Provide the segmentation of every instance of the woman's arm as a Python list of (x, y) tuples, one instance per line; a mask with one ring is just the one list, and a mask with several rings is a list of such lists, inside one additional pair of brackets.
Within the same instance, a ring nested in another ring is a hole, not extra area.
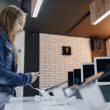
[(31, 83), (32, 79), (32, 77), (31, 73), (24, 73), (26, 74), (22, 73), (17, 73), (9, 71), (6, 67), (5, 62), (6, 58), (5, 60), (4, 47), (4, 43), (0, 35), (0, 84), (2, 84), (12, 86), (20, 86)]

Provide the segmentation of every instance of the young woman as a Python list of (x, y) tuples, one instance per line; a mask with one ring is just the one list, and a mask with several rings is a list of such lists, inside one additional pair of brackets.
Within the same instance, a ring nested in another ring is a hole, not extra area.
[(3, 9), (0, 13), (0, 110), (4, 110), (5, 105), (9, 100), (9, 99), (14, 93), (14, 88), (17, 86), (21, 86), (32, 83), (33, 82), (37, 79), (38, 75), (38, 72), (33, 72), (25, 73), (16, 73), (17, 68), (16, 57), (17, 59), (14, 46), (14, 41), (16, 36), (19, 32), (23, 31), (23, 26), (24, 28), (26, 18), (26, 14), (17, 7), (12, 5), (9, 6)]

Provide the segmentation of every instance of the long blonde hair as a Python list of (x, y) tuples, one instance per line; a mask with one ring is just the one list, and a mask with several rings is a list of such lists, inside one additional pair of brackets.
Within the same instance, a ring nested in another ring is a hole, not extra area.
[(0, 28), (6, 32), (9, 36), (12, 42), (13, 42), (13, 38), (14, 39), (12, 35), (11, 37), (11, 31), (12, 33), (15, 22), (18, 18), (22, 16), (26, 16), (26, 15), (22, 10), (17, 7), (13, 5), (10, 5), (8, 6), (1, 11), (0, 14)]

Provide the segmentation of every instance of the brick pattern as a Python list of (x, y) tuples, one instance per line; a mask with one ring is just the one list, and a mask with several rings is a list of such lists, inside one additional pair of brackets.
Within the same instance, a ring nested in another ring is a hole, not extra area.
[[(86, 62), (89, 63), (91, 62), (91, 52), (90, 48), (89, 39), (87, 38), (74, 37), (58, 35), (47, 34), (41, 33), (40, 36), (40, 69), (41, 73), (40, 80), (40, 88), (44, 88), (49, 87), (56, 84), (64, 81), (67, 80), (67, 73), (75, 68), (80, 68), (80, 66), (81, 64)], [(71, 48), (71, 53), (73, 53), (69, 56), (62, 55), (62, 46), (70, 46)]]

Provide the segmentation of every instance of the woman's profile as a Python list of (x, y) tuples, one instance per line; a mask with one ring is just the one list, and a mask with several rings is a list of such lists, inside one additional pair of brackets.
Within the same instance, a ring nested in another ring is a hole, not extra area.
[(2, 10), (1, 9), (0, 16), (0, 110), (4, 110), (5, 106), (6, 103), (8, 102), (10, 97), (14, 95), (15, 90), (13, 89), (17, 86), (23, 86), (27, 84), (29, 84), (33, 82), (37, 79), (38, 75), (38, 72), (33, 72), (25, 73), (17, 73), (17, 57), (14, 46), (14, 41), (16, 36), (19, 32), (23, 31), (24, 25), (25, 25), (26, 15), (22, 10), (15, 6), (11, 5), (8, 6)]

